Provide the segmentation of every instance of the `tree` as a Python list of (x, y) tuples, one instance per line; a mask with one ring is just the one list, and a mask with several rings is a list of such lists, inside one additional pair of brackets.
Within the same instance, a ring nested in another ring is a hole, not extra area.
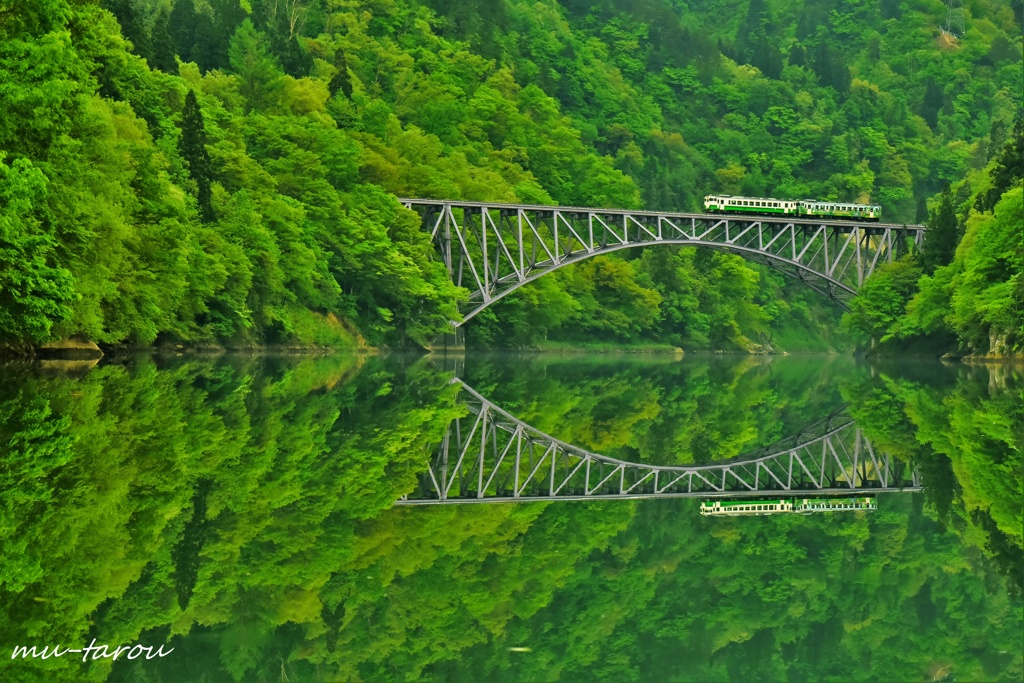
[(944, 105), (945, 99), (943, 88), (930, 76), (926, 83), (920, 111), (921, 115), (933, 130), (937, 127), (938, 119), (938, 114)]
[(185, 62), (193, 61), (192, 54), (195, 46), (197, 18), (194, 5), (194, 0), (175, 0), (174, 6), (170, 14), (169, 26), (176, 54)]
[(178, 66), (175, 54), (175, 46), (170, 30), (170, 18), (166, 9), (162, 8), (157, 15), (152, 29), (152, 67), (169, 74), (178, 74)]
[(959, 239), (959, 229), (958, 220), (953, 203), (951, 190), (948, 186), (942, 193), (939, 207), (931, 216), (922, 249), (922, 265), (925, 272), (931, 274), (940, 266), (948, 265), (953, 259)]
[(1024, 179), (1024, 115), (1017, 115), (1011, 139), (1006, 142), (994, 168), (989, 172), (994, 186), (977, 196), (975, 207), (980, 211), (990, 211), (999, 201), (1003, 194), (1015, 184)]
[(239, 90), (246, 99), (249, 109), (263, 110), (272, 104), (281, 86), (281, 73), (276, 59), (270, 55), (265, 46), (267, 41), (265, 35), (257, 31), (250, 19), (245, 19), (237, 29), (231, 41), (229, 49), (229, 58), (232, 69), (239, 75), (241, 81)]
[(333, 65), (337, 71), (329, 83), (329, 90), (332, 96), (340, 90), (346, 98), (351, 98), (352, 92), (351, 78), (348, 72), (348, 67), (346, 57), (343, 49), (339, 47), (335, 53)]
[(53, 264), (55, 241), (52, 235), (45, 232), (34, 214), (37, 210), (34, 204), (39, 203), (46, 194), (46, 180), (42, 172), (25, 159), (16, 160), (11, 167), (5, 164), (4, 153), (0, 150), (0, 343), (26, 344), (46, 341), (53, 324), (71, 315), (67, 305), (74, 297), (73, 282), (69, 271)]
[(921, 271), (912, 260), (905, 258), (899, 261), (879, 266), (865, 282), (857, 296), (851, 301), (850, 310), (843, 318), (843, 326), (862, 333), (872, 339), (884, 339), (905, 311), (908, 302), (916, 290)]
[(776, 46), (766, 38), (762, 37), (755, 42), (751, 59), (751, 64), (761, 70), (764, 75), (772, 79), (777, 79), (782, 75), (783, 61), (782, 54)]
[(134, 53), (143, 57), (149, 57), (151, 53), (151, 43), (142, 18), (139, 14), (132, 0), (104, 0), (103, 7), (112, 13), (117, 19), (121, 27), (122, 35), (132, 43)]
[(832, 48), (825, 40), (821, 40), (816, 47), (812, 64), (812, 68), (818, 76), (822, 85), (831, 87), (841, 94), (848, 92), (850, 87), (851, 77), (850, 71), (841, 52)]
[(187, 164), (190, 177), (197, 183), (197, 199), (202, 219), (206, 223), (214, 221), (211, 189), (212, 171), (210, 158), (206, 146), (206, 134), (201, 111), (194, 92), (190, 90), (186, 96), (182, 117), (182, 134), (179, 144), (179, 152)]
[(804, 50), (799, 43), (794, 43), (790, 50), (788, 57), (788, 61), (791, 66), (806, 66), (806, 55)]

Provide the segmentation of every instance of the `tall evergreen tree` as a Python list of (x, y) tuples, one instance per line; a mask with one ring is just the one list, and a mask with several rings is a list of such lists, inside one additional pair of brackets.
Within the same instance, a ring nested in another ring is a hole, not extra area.
[(347, 60), (343, 49), (339, 48), (335, 52), (333, 65), (338, 70), (329, 83), (329, 90), (332, 96), (340, 90), (346, 98), (351, 98), (352, 92), (351, 78), (348, 72)]
[(995, 166), (990, 173), (994, 185), (985, 192), (978, 195), (975, 206), (980, 211), (988, 211), (993, 209), (1002, 195), (1016, 183), (1020, 183), (1024, 177), (1024, 115), (1018, 115), (1010, 140), (1005, 143)]
[(942, 108), (945, 100), (943, 88), (933, 80), (930, 76), (926, 83), (925, 90), (920, 111), (921, 115), (933, 130), (937, 127), (938, 113)]
[(806, 55), (804, 50), (799, 43), (794, 43), (790, 50), (788, 57), (788, 63), (792, 66), (806, 66)]
[(937, 267), (950, 264), (954, 256), (959, 237), (958, 221), (955, 211), (951, 189), (947, 186), (942, 194), (939, 207), (930, 219), (922, 250), (922, 264), (926, 273), (933, 273)]
[(749, 64), (752, 58), (756, 58), (756, 53), (758, 46), (766, 37), (767, 14), (764, 0), (750, 0), (747, 15), (738, 28), (736, 39), (737, 50)]
[(175, 52), (185, 63), (194, 60), (192, 55), (196, 41), (196, 30), (197, 18), (193, 0), (176, 0), (170, 14), (169, 27), (174, 43)]
[(187, 164), (190, 176), (197, 183), (197, 198), (201, 216), (204, 222), (212, 222), (214, 218), (211, 189), (212, 171), (210, 158), (206, 146), (206, 135), (201, 110), (194, 92), (190, 90), (186, 97), (182, 119), (182, 134), (179, 144), (180, 154)]
[(102, 6), (113, 14), (117, 18), (123, 36), (132, 43), (134, 53), (143, 57), (148, 57), (152, 54), (150, 40), (143, 21), (132, 0), (104, 0)]
[(783, 65), (783, 60), (782, 55), (778, 48), (767, 39), (762, 37), (756, 41), (751, 60), (751, 64), (759, 69), (767, 77), (773, 79), (777, 79), (781, 77)]
[(151, 65), (155, 68), (169, 74), (177, 74), (179, 70), (175, 56), (175, 48), (169, 25), (169, 14), (166, 9), (162, 8), (157, 15), (152, 30), (152, 54)]
[(236, 31), (229, 48), (229, 56), (231, 67), (241, 77), (240, 92), (247, 100), (247, 108), (261, 110), (270, 105), (280, 88), (282, 76), (277, 60), (266, 49), (266, 36), (256, 30), (251, 20), (245, 19)]
[(901, 18), (903, 12), (901, 0), (881, 0), (881, 13), (883, 18), (888, 19), (892, 18), (897, 19)]

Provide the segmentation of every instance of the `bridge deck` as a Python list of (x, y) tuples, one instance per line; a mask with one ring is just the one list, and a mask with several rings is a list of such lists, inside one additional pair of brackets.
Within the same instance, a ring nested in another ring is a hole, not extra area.
[(442, 199), (398, 198), (403, 205), (437, 207), (451, 206), (455, 208), (484, 208), (504, 211), (559, 212), (569, 214), (600, 214), (622, 216), (636, 216), (706, 220), (755, 220), (779, 224), (818, 225), (831, 224), (894, 229), (912, 231), (923, 231), (927, 229), (925, 225), (911, 224), (888, 223), (866, 220), (852, 220), (836, 218), (806, 217), (782, 217), (770, 214), (694, 213), (628, 209), (503, 203), (499, 202), (482, 202)]

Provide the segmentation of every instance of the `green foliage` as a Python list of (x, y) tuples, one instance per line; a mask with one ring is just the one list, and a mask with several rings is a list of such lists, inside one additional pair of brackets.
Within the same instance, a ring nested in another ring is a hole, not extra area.
[[(38, 342), (46, 334), (88, 336), (104, 344), (167, 342), (241, 344), (356, 340), (396, 346), (422, 343), (445, 329), (463, 292), (445, 283), (429, 242), (389, 195), (696, 211), (705, 193), (721, 191), (881, 202), (891, 221), (911, 221), (926, 197), (997, 158), (992, 183), (951, 197), (961, 226), (972, 195), (986, 211), (1019, 179), (1020, 123), (1006, 142), (1023, 85), (1019, 64), (1020, 31), (1010, 9), (987, 2), (972, 8), (967, 32), (956, 44), (937, 38), (934, 8), (806, 3), (540, 0), (446, 1), (109, 0), (102, 3), (49, 1), (6, 5), (0, 17), (0, 148), (8, 168), (25, 159), (45, 177), (46, 187), (19, 221), (50, 241), (40, 246), (43, 263), (71, 280), (36, 274), (68, 294), (17, 294), (66, 303), (35, 308), (31, 330), (9, 309), (0, 336), (18, 345)], [(672, 252), (663, 258), (629, 254), (579, 266), (507, 298), (475, 336), (488, 343), (524, 346), (598, 336), (622, 342), (668, 341), (701, 349), (801, 345), (805, 330), (830, 326), (836, 316), (757, 266), (723, 257)], [(842, 345), (835, 335), (821, 333), (807, 343), (817, 349)]]
[(214, 221), (214, 216), (211, 201), (211, 186), (212, 174), (210, 158), (206, 146), (206, 134), (202, 116), (194, 91), (189, 90), (185, 98), (185, 103), (182, 115), (182, 133), (179, 143), (180, 154), (188, 169), (190, 176), (197, 186), (197, 199), (203, 221), (208, 223)]
[(921, 257), (922, 267), (926, 274), (932, 275), (937, 267), (948, 265), (952, 261), (956, 248), (959, 236), (959, 228), (950, 189), (943, 190), (938, 209), (930, 220), (923, 244)]
[[(929, 338), (946, 348), (954, 345), (977, 355), (1009, 356), (1024, 350), (1024, 234), (1023, 187), (1009, 156), (1017, 142), (1009, 142), (999, 157), (989, 164), (986, 176), (975, 174), (961, 181), (955, 191), (947, 190), (942, 195), (925, 240), (922, 258), (926, 272), (910, 291), (911, 297), (902, 311), (897, 303), (906, 297), (907, 289), (901, 285), (901, 296), (889, 296), (890, 304), (882, 311), (883, 299), (870, 299), (870, 293), (889, 286), (882, 280), (869, 279), (846, 319), (847, 324), (884, 341)], [(1000, 191), (1000, 198), (991, 213), (973, 211), (987, 205), (994, 191)], [(955, 253), (951, 252), (961, 221), (966, 227)], [(962, 210), (964, 218), (957, 217), (958, 209)]]
[(843, 318), (843, 324), (870, 339), (885, 340), (894, 324), (904, 312), (908, 302), (917, 289), (917, 282), (921, 275), (921, 271), (912, 258), (906, 257), (898, 261), (879, 266), (865, 282), (858, 295), (851, 303), (849, 313)]
[(968, 225), (964, 248), (957, 253), (957, 260), (963, 269), (952, 278), (952, 325), (958, 336), (969, 348), (997, 353), (1024, 349), (1024, 301), (1021, 297), (1021, 284), (1024, 280), (1024, 193), (1024, 187), (1019, 185), (1003, 194), (992, 215), (973, 216)]
[(51, 233), (43, 228), (35, 214), (47, 191), (45, 176), (26, 159), (18, 159), (9, 167), (5, 162), (4, 153), (0, 151), (0, 343), (42, 342), (48, 340), (52, 326), (71, 315), (67, 305), (74, 297), (71, 275), (67, 270), (56, 265), (56, 241)]
[(1024, 591), (1024, 576), (1020, 571), (1024, 558), (1024, 441), (1019, 427), (1024, 421), (1024, 407), (1020, 374), (1012, 368), (994, 367), (982, 373), (987, 383), (974, 381), (936, 382), (934, 377), (913, 376), (899, 371), (882, 374), (870, 382), (851, 382), (842, 393), (852, 401), (852, 413), (872, 441), (921, 468), (924, 487), (942, 522), (991, 557), (1017, 592)]
[(231, 68), (240, 78), (238, 89), (245, 102), (248, 109), (264, 110), (276, 103), (277, 96), (284, 83), (276, 59), (266, 50), (267, 36), (255, 30), (252, 21), (246, 18), (238, 28), (233, 37), (229, 49), (229, 56)]
[(978, 195), (975, 206), (979, 211), (989, 211), (993, 209), (1003, 194), (1012, 188), (1015, 184), (1019, 185), (1024, 179), (1024, 115), (1018, 114), (1015, 122), (1011, 139), (1005, 143), (996, 162), (995, 167), (991, 169), (992, 187)]

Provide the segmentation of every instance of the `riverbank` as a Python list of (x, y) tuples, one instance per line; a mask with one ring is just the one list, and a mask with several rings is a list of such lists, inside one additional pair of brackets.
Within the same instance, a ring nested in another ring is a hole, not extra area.
[(0, 346), (0, 361), (97, 361), (104, 358), (118, 358), (142, 354), (163, 356), (172, 355), (213, 356), (230, 354), (269, 355), (295, 355), (372, 354), (380, 353), (381, 349), (364, 344), (336, 346), (301, 344), (235, 345), (191, 344), (121, 345), (100, 346), (91, 341), (75, 340), (64, 340), (35, 347)]
[(623, 344), (619, 343), (595, 341), (591, 342), (569, 342), (545, 341), (526, 351), (540, 353), (579, 353), (640, 354), (663, 354), (682, 355), (686, 352), (681, 348), (667, 344), (649, 343)]

